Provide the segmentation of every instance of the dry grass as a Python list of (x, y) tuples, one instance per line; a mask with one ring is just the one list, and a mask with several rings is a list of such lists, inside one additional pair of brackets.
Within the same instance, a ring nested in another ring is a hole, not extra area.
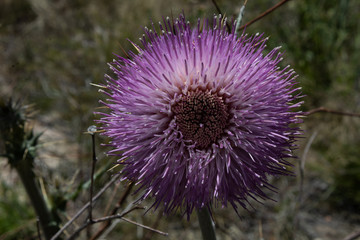
[[(36, 117), (35, 130), (40, 131), (45, 130), (37, 164), (38, 175), (44, 180), (47, 193), (60, 199), (73, 191), (89, 177), (91, 155), (89, 138), (83, 134), (94, 119), (93, 112), (102, 96), (89, 83), (103, 83), (103, 75), (109, 71), (106, 64), (112, 60), (114, 53), (122, 53), (121, 47), (127, 51), (133, 50), (127, 39), (136, 41), (142, 33), (141, 27), (149, 25), (152, 20), (156, 22), (163, 16), (176, 16), (183, 11), (192, 22), (199, 17), (210, 17), (216, 11), (211, 1), (197, 0), (148, 0), (99, 1), (93, 0), (56, 1), (38, 0), (8, 0), (0, 2), (0, 96), (20, 98), (26, 102), (35, 103), (40, 112)], [(358, 226), (360, 216), (351, 210), (360, 204), (358, 184), (355, 177), (346, 178), (349, 164), (355, 162), (355, 169), (359, 169), (360, 119), (319, 114), (308, 117), (303, 125), (307, 137), (300, 142), (298, 153), (301, 159), (306, 144), (312, 134), (317, 133), (306, 158), (303, 191), (299, 202), (300, 177), (271, 179), (278, 188), (278, 193), (272, 195), (276, 202), (254, 203), (254, 208), (249, 211), (241, 210), (242, 220), (237, 216), (231, 208), (215, 210), (219, 239), (325, 239), (342, 239)], [(349, 111), (360, 111), (359, 76), (360, 29), (357, 23), (360, 6), (356, 1), (292, 1), (283, 7), (247, 29), (251, 33), (262, 31), (271, 36), (269, 43), (270, 47), (281, 44), (287, 50), (285, 64), (291, 64), (300, 74), (299, 80), (306, 95), (306, 110), (320, 106)], [(200, 234), (195, 215), (189, 222), (177, 215), (161, 218), (157, 228), (169, 233), (168, 239), (200, 239)], [(1, 174), (0, 199), (1, 206), (28, 206), (18, 181), (9, 168), (5, 168)], [(128, 223), (119, 222), (105, 239), (146, 239), (149, 233)], [(15, 239), (26, 232), (29, 239), (36, 239), (35, 225), (25, 225), (26, 229), (15, 231), (18, 227), (17, 219), (11, 219), (12, 225), (0, 232), (0, 239)], [(68, 201), (66, 210), (60, 217), (65, 221), (83, 205), (88, 196), (86, 189)], [(277, 1), (248, 1), (245, 17), (248, 21)], [(111, 189), (95, 208), (95, 214), (101, 216), (112, 195), (117, 200), (124, 188), (122, 184), (114, 196)], [(129, 218), (152, 226), (159, 213), (151, 211), (143, 217), (141, 212), (131, 214)], [(240, 8), (238, 1), (219, 1), (219, 4), (228, 17), (234, 16)], [(99, 169), (114, 160), (103, 156), (106, 148), (99, 146)], [(338, 188), (353, 191), (354, 197), (342, 198)], [(100, 189), (110, 176), (105, 173), (97, 182), (96, 189)], [(28, 208), (27, 221), (33, 221), (35, 215)], [(10, 218), (11, 212), (0, 218), (0, 225)], [(12, 199), (13, 205), (8, 205), (2, 195)], [(10, 191), (21, 192), (22, 196), (14, 196)], [(153, 235), (151, 239), (166, 239), (161, 236)], [(299, 172), (299, 163), (295, 162), (295, 171)], [(149, 207), (152, 201), (142, 204)], [(131, 196), (128, 203), (137, 197)]]

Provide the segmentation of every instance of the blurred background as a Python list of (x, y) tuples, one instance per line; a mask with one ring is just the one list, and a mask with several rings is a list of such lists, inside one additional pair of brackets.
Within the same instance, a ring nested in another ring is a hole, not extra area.
[[(91, 168), (91, 136), (83, 134), (98, 116), (92, 113), (99, 110), (99, 100), (105, 96), (89, 83), (99, 84), (104, 83), (104, 73), (111, 74), (107, 65), (114, 57), (113, 53), (125, 56), (124, 52), (135, 51), (127, 39), (138, 43), (143, 27), (159, 21), (164, 16), (177, 16), (183, 12), (194, 26), (197, 18), (211, 18), (217, 11), (211, 0), (3, 0), (0, 5), (0, 101), (5, 101), (9, 98), (20, 99), (23, 104), (33, 104), (32, 116), (28, 123), (36, 133), (41, 133), (34, 162), (34, 170), (41, 192), (45, 197), (46, 203), (64, 225), (88, 200), (89, 179)], [(241, 219), (236, 215), (231, 207), (227, 209), (215, 208), (214, 213), (219, 239), (303, 239), (332, 240), (343, 239), (360, 229), (360, 118), (326, 113), (316, 113), (305, 118), (301, 126), (306, 136), (299, 141), (298, 159), (293, 160), (295, 176), (270, 179), (278, 189), (278, 193), (269, 193), (275, 201), (255, 202), (249, 211), (240, 209)], [(302, 111), (308, 111), (321, 106), (338, 111), (360, 113), (360, 0), (292, 0), (246, 29), (248, 33), (264, 32), (269, 37), (268, 50), (280, 45), (285, 53), (283, 66), (290, 64), (299, 75), (298, 80), (306, 97)], [(21, 239), (37, 239), (36, 215), (17, 173), (5, 157), (0, 158), (0, 240)], [(142, 209), (132, 212), (127, 217), (140, 223), (154, 227), (170, 234), (166, 237), (118, 220), (100, 239), (200, 239), (200, 232), (195, 213), (189, 222), (182, 215), (162, 216), (160, 210), (145, 213)], [(116, 170), (108, 171), (116, 160), (105, 156), (107, 138), (96, 136), (98, 160), (96, 170), (95, 193), (105, 184)], [(106, 192), (95, 205), (94, 215), (99, 218), (110, 212), (125, 190), (127, 184), (117, 183)], [(248, 0), (246, 7), (243, 24), (279, 2), (274, 0)], [(235, 0), (216, 0), (225, 16), (236, 18), (243, 2)], [(64, 233), (71, 234), (86, 218), (85, 214)], [(139, 195), (128, 195), (127, 203), (134, 201)], [(88, 239), (91, 234), (85, 232), (78, 239)], [(96, 232), (101, 225), (93, 225), (92, 232)], [(141, 205), (150, 207), (151, 200)], [(0, 155), (4, 149), (0, 145)]]

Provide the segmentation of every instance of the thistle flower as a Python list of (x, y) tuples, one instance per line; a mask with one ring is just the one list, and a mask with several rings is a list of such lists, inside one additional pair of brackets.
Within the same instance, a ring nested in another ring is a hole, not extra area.
[(164, 19), (163, 23), (158, 23), (162, 33), (157, 33), (153, 23), (152, 30), (145, 28), (145, 33), (140, 40), (143, 47), (134, 45), (138, 53), (130, 53), (130, 60), (119, 56), (109, 65), (115, 74), (115, 78), (107, 76), (106, 94), (110, 97), (104, 104), (111, 110), (99, 120), (106, 135), (111, 138), (112, 149), (109, 154), (119, 155), (118, 163), (123, 165), (121, 172), (123, 180), (135, 181), (143, 192), (142, 199), (152, 196), (155, 200), (153, 206), (163, 205), (166, 214), (178, 209), (189, 216), (194, 209), (209, 207), (213, 203), (220, 203), (223, 207), (230, 203), (236, 211), (239, 205), (246, 208), (248, 198), (267, 198), (263, 188), (274, 189), (268, 182), (268, 175), (289, 175), (287, 158), (291, 158), (295, 140), (300, 130), (292, 124), (300, 122), (299, 117), (300, 113), (292, 110), (302, 104), (296, 101), (299, 97), (299, 88), (296, 88), (295, 73), (289, 66), (281, 69), (278, 65), (282, 59), (277, 47), (267, 54), (263, 53), (267, 39), (258, 34), (253, 36), (242, 35), (238, 38), (234, 32), (227, 33), (224, 18), (215, 16), (212, 23), (198, 20), (197, 28), (192, 29), (183, 15), (175, 20)]

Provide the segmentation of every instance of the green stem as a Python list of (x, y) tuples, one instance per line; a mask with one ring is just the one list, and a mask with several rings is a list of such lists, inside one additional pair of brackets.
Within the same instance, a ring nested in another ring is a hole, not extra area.
[(215, 229), (215, 227), (210, 215), (209, 211), (207, 207), (203, 207), (205, 208), (197, 209), (197, 213), (200, 226), (203, 238), (203, 240), (216, 240)]
[(46, 239), (50, 239), (59, 229), (55, 222), (54, 222), (51, 214), (39, 189), (35, 180), (35, 176), (32, 169), (30, 162), (26, 159), (18, 162), (15, 167), (19, 175), (33, 206), (38, 217)]

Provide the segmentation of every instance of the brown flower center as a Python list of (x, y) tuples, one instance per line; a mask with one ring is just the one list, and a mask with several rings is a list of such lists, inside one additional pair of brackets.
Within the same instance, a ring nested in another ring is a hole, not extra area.
[(207, 91), (197, 90), (182, 96), (178, 102), (172, 106), (172, 110), (175, 114), (176, 118), (176, 123), (185, 140), (191, 140), (196, 143), (196, 147), (201, 148), (205, 148), (218, 139), (225, 129), (229, 115), (227, 111), (227, 106), (225, 103), (223, 98), (218, 96), (216, 93), (211, 93)]

